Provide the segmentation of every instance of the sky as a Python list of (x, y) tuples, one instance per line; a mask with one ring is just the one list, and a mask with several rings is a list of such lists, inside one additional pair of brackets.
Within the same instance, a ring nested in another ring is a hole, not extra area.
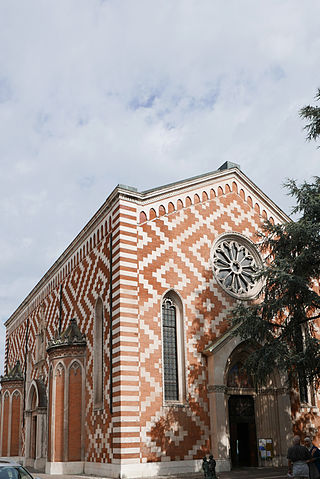
[(242, 171), (286, 212), (290, 213), (293, 202), (282, 185), (289, 177), (301, 182), (319, 174), (320, 151), (315, 143), (306, 142), (305, 122), (299, 117), (299, 109), (307, 104), (316, 104), (314, 98), (320, 83), (320, 0), (227, 0), (69, 0), (62, 2), (36, 0), (0, 2), (0, 334), (0, 374), (3, 370), (5, 331), (3, 324), (119, 183), (137, 187), (142, 190), (215, 170), (227, 160), (240, 164)]

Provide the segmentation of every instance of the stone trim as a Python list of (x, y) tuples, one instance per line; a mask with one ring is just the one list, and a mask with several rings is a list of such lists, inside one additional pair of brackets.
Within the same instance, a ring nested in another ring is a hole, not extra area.
[(207, 388), (208, 393), (222, 393), (226, 394), (227, 390), (227, 387), (224, 385), (208, 385)]

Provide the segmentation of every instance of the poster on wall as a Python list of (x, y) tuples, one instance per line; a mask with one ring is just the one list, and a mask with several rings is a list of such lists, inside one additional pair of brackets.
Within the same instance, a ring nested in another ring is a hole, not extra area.
[(273, 440), (269, 438), (268, 439), (264, 439), (260, 438), (258, 441), (259, 447), (259, 454), (261, 459), (272, 459), (273, 457)]

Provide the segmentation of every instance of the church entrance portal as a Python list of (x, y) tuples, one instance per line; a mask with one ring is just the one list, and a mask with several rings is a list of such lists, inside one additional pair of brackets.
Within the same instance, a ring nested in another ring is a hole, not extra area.
[(258, 465), (257, 451), (256, 432), (254, 402), (253, 397), (248, 395), (234, 395), (229, 397), (229, 413), (230, 435), (230, 447), (232, 467), (254, 466)]
[(30, 457), (33, 459), (36, 459), (36, 455), (37, 435), (37, 417), (33, 412), (32, 415), (31, 434), (30, 446), (31, 445)]
[(44, 471), (46, 460), (46, 446), (43, 438), (46, 438), (46, 428), (47, 416), (46, 418), (47, 406), (46, 391), (44, 383), (40, 380), (32, 380), (27, 396), (25, 416), (26, 420), (25, 426), (26, 434), (26, 438), (25, 465), (40, 470)]
[[(287, 390), (277, 371), (273, 372), (266, 386), (256, 388), (253, 378), (244, 366), (246, 359), (256, 346), (242, 340), (228, 331), (222, 338), (208, 347), (205, 353), (208, 358), (208, 393), (210, 412), (210, 435), (212, 452), (217, 463), (217, 471), (230, 470), (230, 468), (263, 466), (270, 465), (278, 466), (287, 464), (288, 439), (292, 434), (292, 424), (289, 412), (291, 407), (290, 400)], [(273, 455), (267, 463), (261, 460), (258, 453), (258, 438), (273, 439)]]

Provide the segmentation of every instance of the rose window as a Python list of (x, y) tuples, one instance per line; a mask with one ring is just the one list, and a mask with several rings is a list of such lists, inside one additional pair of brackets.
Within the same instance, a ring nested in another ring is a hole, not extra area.
[(261, 287), (260, 283), (256, 278), (257, 271), (261, 265), (261, 258), (254, 245), (245, 238), (240, 235), (234, 234), (228, 234), (220, 237), (213, 248), (212, 260), (214, 273), (217, 280), (224, 290), (230, 294), (238, 298), (247, 299), (256, 295), (259, 291)]

